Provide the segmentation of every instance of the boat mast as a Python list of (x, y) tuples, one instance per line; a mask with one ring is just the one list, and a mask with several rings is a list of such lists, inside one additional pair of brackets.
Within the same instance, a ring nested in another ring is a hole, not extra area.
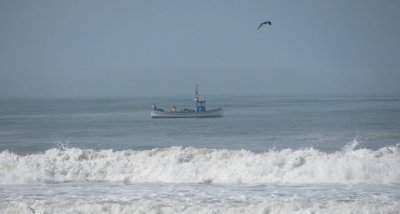
[(198, 90), (199, 84), (196, 84), (195, 95), (196, 99), (195, 97), (197, 103), (199, 100), (199, 95)]

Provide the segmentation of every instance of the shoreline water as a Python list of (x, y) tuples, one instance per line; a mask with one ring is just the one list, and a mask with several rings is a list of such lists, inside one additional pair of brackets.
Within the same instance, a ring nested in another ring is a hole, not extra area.
[[(23, 99), (7, 102), (0, 101), (0, 212), (9, 213), (178, 213), (393, 213), (400, 209), (400, 172), (397, 166), (400, 161), (400, 98), (361, 98), (325, 97), (270, 98), (253, 96), (249, 97), (222, 98), (211, 102), (224, 107), (226, 116), (219, 119), (151, 120), (149, 112), (154, 100), (150, 98), (134, 99), (129, 98), (113, 99), (63, 99), (51, 100)], [(191, 106), (191, 99), (158, 99), (164, 105)]]

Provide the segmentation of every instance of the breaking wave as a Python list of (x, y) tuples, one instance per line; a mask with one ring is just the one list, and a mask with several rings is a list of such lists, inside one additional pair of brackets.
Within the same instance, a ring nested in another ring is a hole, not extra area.
[(400, 145), (385, 147), (377, 150), (363, 149), (355, 149), (355, 145), (349, 145), (341, 151), (333, 153), (327, 153), (311, 148), (295, 150), (289, 149), (278, 150), (274, 149), (261, 153), (255, 153), (245, 150), (225, 150), (185, 147), (159, 148), (145, 151), (127, 150), (122, 151), (69, 148), (56, 148), (48, 150), (42, 154), (34, 154), (22, 156), (6, 151), (0, 152), (0, 184), (6, 185), (13, 184), (48, 183), (55, 183), (75, 181), (92, 181), (138, 183), (149, 182), (174, 183), (258, 184), (299, 184), (324, 183), (357, 184), (361, 183), (374, 184), (400, 184)]

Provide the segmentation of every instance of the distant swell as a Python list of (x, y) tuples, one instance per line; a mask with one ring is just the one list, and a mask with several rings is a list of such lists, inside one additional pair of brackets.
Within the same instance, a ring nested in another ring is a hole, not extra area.
[(262, 153), (255, 153), (244, 150), (226, 150), (173, 147), (169, 148), (140, 151), (128, 150), (121, 151), (81, 149), (73, 148), (48, 150), (43, 154), (36, 154), (21, 156), (6, 151), (0, 152), (0, 184), (54, 183), (74, 181), (111, 181), (131, 183), (151, 182), (174, 183), (207, 183), (230, 184), (234, 183), (255, 184), (266, 184), (270, 183), (283, 184), (330, 183), (355, 184), (361, 183), (378, 184), (400, 183), (400, 151), (399, 146), (391, 146), (376, 150), (348, 148), (339, 152), (328, 154), (312, 148), (295, 150), (290, 149), (272, 150)]

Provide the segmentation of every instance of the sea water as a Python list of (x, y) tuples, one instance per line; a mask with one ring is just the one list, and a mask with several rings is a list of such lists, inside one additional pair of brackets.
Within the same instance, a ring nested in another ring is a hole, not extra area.
[(67, 98), (63, 99), (15, 98), (0, 98), (0, 213), (265, 213), (400, 213), (400, 96), (342, 96), (270, 97), (210, 96), (208, 108), (224, 107), (224, 118), (191, 119), (150, 119), (150, 107), (155, 101), (159, 108), (167, 110), (172, 106), (182, 109), (194, 106), (192, 100), (184, 97), (98, 98)]

